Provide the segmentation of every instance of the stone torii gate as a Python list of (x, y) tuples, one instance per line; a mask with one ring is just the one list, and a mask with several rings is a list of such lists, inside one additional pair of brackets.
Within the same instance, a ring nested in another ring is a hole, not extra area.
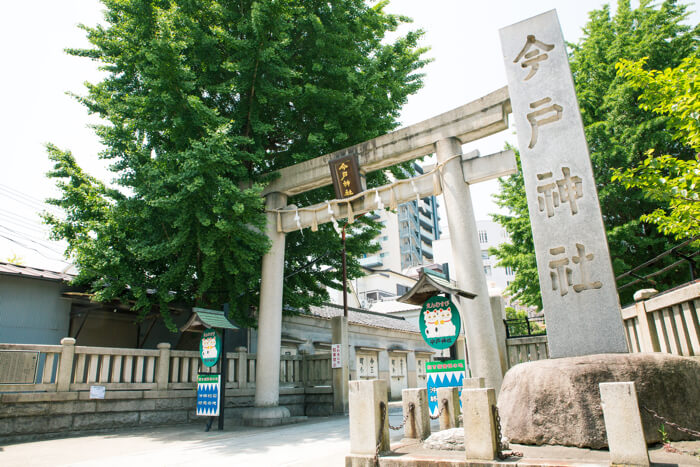
[[(306, 227), (317, 228), (318, 224), (344, 218), (353, 219), (355, 215), (388, 206), (395, 209), (398, 204), (443, 192), (448, 221), (458, 287), (476, 294), (475, 300), (461, 301), (461, 312), (465, 323), (471, 367), (475, 376), (484, 377), (488, 387), (499, 388), (503, 377), (481, 256), (469, 185), (478, 182), (514, 173), (516, 169), (514, 156), (511, 150), (478, 158), (478, 152), (463, 155), (461, 145), (507, 129), (511, 109), (507, 86), (477, 100), (427, 120), (339, 151), (281, 169), (278, 177), (262, 193), (266, 197), (267, 221), (266, 233), (272, 243), (270, 250), (263, 258), (259, 311), (255, 401), (255, 407), (244, 413), (246, 423), (260, 425), (280, 424), (290, 413), (285, 407), (279, 407), (279, 376), (284, 268), (285, 234)], [(287, 207), (287, 197), (332, 184), (328, 161), (342, 156), (357, 155), (362, 173), (379, 170), (434, 153), (438, 162), (434, 171), (421, 176), (382, 187), (370, 189), (351, 197), (303, 208)]]

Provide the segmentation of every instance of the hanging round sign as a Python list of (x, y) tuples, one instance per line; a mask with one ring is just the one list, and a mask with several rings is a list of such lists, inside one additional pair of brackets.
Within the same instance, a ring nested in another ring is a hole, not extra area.
[(426, 301), (423, 305), (419, 317), (419, 326), (422, 335), (427, 344), (436, 349), (444, 349), (448, 348), (457, 340), (461, 327), (461, 321), (459, 312), (454, 304), (449, 298), (438, 296), (434, 296)]
[(203, 364), (208, 367), (214, 366), (218, 361), (221, 351), (221, 340), (217, 332), (213, 329), (207, 329), (202, 333), (202, 337), (200, 341), (200, 356)]

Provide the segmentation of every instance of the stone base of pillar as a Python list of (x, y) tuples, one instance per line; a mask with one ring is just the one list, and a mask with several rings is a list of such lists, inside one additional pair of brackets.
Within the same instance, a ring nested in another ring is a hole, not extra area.
[(276, 426), (300, 422), (307, 419), (307, 417), (291, 417), (289, 409), (283, 406), (274, 406), (270, 407), (255, 407), (247, 409), (243, 412), (243, 425), (248, 426), (265, 427)]

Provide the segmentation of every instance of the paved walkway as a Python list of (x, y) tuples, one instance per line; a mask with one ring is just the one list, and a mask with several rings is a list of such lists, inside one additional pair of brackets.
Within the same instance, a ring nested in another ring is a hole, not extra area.
[[(345, 465), (344, 458), (349, 452), (349, 429), (347, 416), (310, 418), (302, 423), (270, 428), (228, 427), (223, 433), (215, 430), (205, 434), (203, 425), (182, 425), (161, 428), (122, 430), (111, 433), (15, 444), (0, 446), (0, 467), (80, 466), (148, 467), (171, 466), (216, 466), (223, 465), (240, 467), (295, 466), (332, 467)], [(608, 465), (609, 453), (603, 451), (547, 446), (521, 446), (513, 445), (513, 449), (523, 451), (524, 459), (512, 458), (503, 464), (540, 465)], [(400, 443), (403, 431), (390, 431), (394, 453), (393, 460), (400, 464), (402, 456), (410, 466), (412, 460), (440, 459), (447, 465), (462, 464), (463, 453), (444, 451), (426, 451), (419, 446)], [(666, 453), (658, 446), (650, 451), (653, 462), (669, 465), (700, 466), (700, 461), (690, 456)], [(398, 426), (402, 420), (401, 408), (391, 408), (390, 423)], [(674, 443), (693, 452), (700, 449), (700, 442)], [(438, 431), (437, 422), (433, 422), (433, 430)]]
[(126, 467), (149, 466), (212, 466), (225, 465), (265, 467), (270, 466), (344, 466), (344, 457), (349, 451), (349, 433), (347, 417), (312, 418), (302, 423), (270, 428), (231, 427), (222, 432), (213, 429), (208, 433), (203, 432), (203, 425), (182, 425), (163, 428), (123, 430), (114, 433), (89, 435), (85, 436), (8, 445), (0, 447), (0, 465), (4, 467), (49, 466), (113, 466)]

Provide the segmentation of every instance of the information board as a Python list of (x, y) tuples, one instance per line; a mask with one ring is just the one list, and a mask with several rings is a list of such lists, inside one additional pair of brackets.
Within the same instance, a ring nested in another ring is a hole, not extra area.
[(197, 392), (196, 415), (201, 416), (218, 416), (220, 403), (220, 388), (221, 374), (199, 374), (197, 380)]
[(332, 344), (332, 368), (341, 368), (342, 366), (341, 351), (341, 344)]

